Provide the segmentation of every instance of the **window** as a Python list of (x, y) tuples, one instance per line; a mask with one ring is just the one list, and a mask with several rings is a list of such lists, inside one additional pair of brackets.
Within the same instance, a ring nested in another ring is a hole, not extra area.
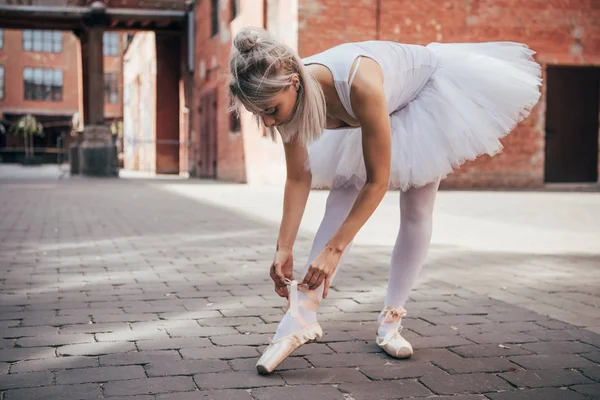
[(4, 67), (2, 66), (0, 66), (0, 100), (4, 99), (5, 91), (4, 69)]
[(62, 52), (62, 41), (63, 35), (61, 31), (43, 30), (23, 30), (23, 50), (37, 52), (49, 52), (58, 53)]
[(219, 0), (212, 0), (211, 3), (211, 36), (216, 36), (219, 32)]
[(115, 72), (104, 73), (105, 86), (104, 87), (104, 99), (105, 103), (114, 104), (118, 103), (118, 97), (119, 92), (118, 87), (119, 73)]
[(240, 0), (230, 0), (230, 4), (231, 20), (232, 21), (237, 17), (240, 11)]
[(104, 56), (114, 56), (118, 55), (119, 51), (119, 34), (115, 32), (105, 32), (103, 35), (103, 52)]
[(24, 68), (24, 100), (43, 101), (62, 101), (63, 85), (63, 70), (40, 68)]
[(0, 29), (0, 49), (3, 49), (4, 39), (4, 30), (2, 29)]

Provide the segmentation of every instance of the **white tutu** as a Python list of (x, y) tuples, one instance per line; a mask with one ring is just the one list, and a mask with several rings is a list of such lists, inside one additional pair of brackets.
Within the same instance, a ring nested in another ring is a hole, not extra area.
[[(492, 42), (488, 43), (443, 44), (435, 43), (425, 46), (437, 57), (437, 67), (417, 96), (400, 109), (391, 113), (392, 148), (390, 188), (405, 190), (412, 186), (421, 186), (445, 177), (464, 162), (483, 154), (493, 155), (503, 149), (499, 139), (506, 135), (521, 121), (528, 116), (540, 97), (541, 67), (531, 56), (535, 53), (523, 44), (508, 42)], [(309, 148), (309, 161), (313, 179), (313, 187), (336, 187), (354, 185), (360, 188), (366, 182), (366, 172), (363, 158), (360, 127), (351, 129), (327, 130)]]

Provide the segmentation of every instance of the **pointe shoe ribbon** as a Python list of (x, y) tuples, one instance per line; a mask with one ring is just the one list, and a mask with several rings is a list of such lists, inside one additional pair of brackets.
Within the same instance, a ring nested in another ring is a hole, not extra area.
[(403, 307), (396, 308), (392, 308), (386, 307), (382, 312), (384, 313), (384, 317), (379, 324), (379, 326), (386, 324), (393, 323), (395, 324), (394, 329), (390, 330), (379, 344), (382, 346), (386, 345), (398, 335), (399, 335), (403, 328), (401, 324), (401, 318), (407, 314), (407, 312)]
[[(320, 301), (314, 291), (310, 290), (306, 284), (302, 285), (296, 280), (292, 280), (285, 278), (284, 281), (288, 288), (289, 295), (288, 298), (288, 304), (286, 311), (290, 311), (291, 317), (297, 319), (302, 326), (306, 326), (306, 322), (299, 312), (299, 306), (303, 307), (312, 311), (317, 312)], [(308, 299), (307, 301), (299, 301), (298, 291), (304, 293)]]

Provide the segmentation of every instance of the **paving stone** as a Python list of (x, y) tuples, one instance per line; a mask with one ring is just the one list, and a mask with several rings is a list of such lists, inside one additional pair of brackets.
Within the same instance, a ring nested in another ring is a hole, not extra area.
[(138, 331), (126, 330), (128, 331), (123, 331), (107, 333), (97, 333), (95, 336), (99, 342), (112, 342), (153, 340), (167, 340), (171, 337), (164, 331), (157, 331), (159, 330), (140, 332), (142, 331)]
[(373, 365), (359, 366), (360, 371), (369, 378), (373, 380), (390, 380), (410, 378), (418, 378), (427, 375), (444, 374), (445, 372), (430, 363), (424, 362), (411, 362), (409, 363), (398, 363), (390, 365), (389, 363), (382, 365)]
[(596, 351), (588, 353), (580, 354), (587, 359), (600, 364), (600, 351)]
[(236, 328), (239, 333), (246, 334), (260, 333), (273, 335), (278, 325), (276, 322), (271, 324), (255, 325), (247, 325), (237, 326)]
[(594, 382), (585, 377), (580, 373), (574, 370), (564, 369), (555, 369), (553, 370), (541, 370), (531, 371), (517, 370), (517, 371), (500, 374), (500, 376), (519, 388), (557, 387), (574, 385), (575, 384), (588, 384)]
[(578, 385), (570, 387), (570, 389), (575, 391), (576, 392), (584, 395), (593, 400), (596, 400), (600, 399), (600, 383), (594, 384)]
[[(234, 371), (242, 371), (249, 370), (256, 371), (257, 358), (241, 358), (239, 359), (233, 359), (228, 361), (229, 364)], [(292, 369), (298, 369), (309, 368), (312, 366), (302, 357), (288, 357), (284, 362), (277, 367), (277, 370), (280, 371)]]
[(224, 347), (194, 348), (186, 348), (179, 350), (184, 359), (228, 359), (252, 357), (258, 357), (260, 355), (256, 348), (248, 346), (228, 346)]
[(510, 360), (527, 369), (548, 369), (571, 368), (578, 368), (593, 367), (595, 364), (588, 360), (578, 355), (564, 354), (559, 355), (530, 355), (509, 357)]
[[(218, 318), (222, 315), (217, 311), (206, 310), (202, 311), (188, 311), (181, 307), (181, 311), (177, 312), (164, 312), (159, 315), (161, 319), (170, 320), (197, 320), (213, 318)], [(130, 312), (135, 313), (136, 310), (130, 308)], [(153, 309), (152, 312), (160, 312)]]
[(497, 322), (515, 322), (542, 321), (547, 320), (547, 317), (533, 312), (525, 311), (517, 312), (519, 311), (515, 311), (508, 313), (490, 313), (486, 315), (486, 318), (492, 321)]
[(35, 359), (40, 359), (51, 358), (55, 356), (55, 349), (48, 347), (38, 347), (36, 348), (25, 348), (3, 349), (0, 350), (0, 361), (8, 362), (12, 362)]
[(57, 384), (68, 384), (81, 383), (102, 382), (142, 378), (146, 376), (143, 367), (135, 365), (131, 365), (129, 366), (117, 366), (93, 368), (86, 368), (56, 371), (56, 380)]
[(228, 389), (224, 390), (211, 390), (203, 391), (185, 392), (166, 394), (160, 394), (157, 396), (157, 400), (251, 400), (255, 399), (245, 390), (241, 389)]
[(399, 380), (397, 381), (374, 382), (362, 383), (345, 383), (339, 386), (339, 390), (349, 395), (356, 400), (379, 400), (390, 399), (407, 398), (415, 396), (425, 396), (431, 394), (429, 390), (419, 383), (412, 380)]
[(52, 346), (81, 343), (93, 343), (95, 340), (93, 335), (89, 334), (57, 334), (53, 335), (39, 335), (31, 337), (25, 337), (17, 340), (17, 344), (21, 347), (29, 347)]
[(7, 363), (0, 363), (0, 375), (8, 374), (11, 364)]
[(310, 369), (299, 369), (279, 372), (279, 375), (284, 379), (287, 384), (292, 385), (308, 384), (312, 385), (321, 384), (326, 384), (341, 383), (345, 382), (354, 383), (368, 382), (368, 379), (354, 368), (312, 368)]
[(284, 381), (278, 375), (274, 374), (263, 376), (256, 373), (256, 371), (237, 371), (233, 372), (227, 372), (203, 374), (194, 375), (194, 380), (199, 388), (202, 390), (213, 389), (226, 389), (247, 388), (271, 386), (284, 386)]
[(100, 385), (96, 384), (79, 384), (75, 385), (67, 385), (47, 386), (35, 388), (28, 388), (9, 390), (4, 393), (4, 400), (55, 400), (59, 399), (80, 400), (89, 400), (102, 398), (102, 391)]
[(137, 396), (124, 396), (110, 397), (111, 400), (155, 400), (155, 396), (151, 395), (139, 395)]
[(231, 371), (231, 369), (227, 362), (222, 360), (213, 359), (211, 360), (186, 360), (171, 362), (151, 362), (144, 367), (148, 376), (150, 377), (161, 376), (184, 375), (192, 375), (200, 373), (210, 373)]
[(144, 394), (154, 394), (184, 391), (190, 391), (196, 389), (192, 377), (178, 376), (176, 377), (161, 377), (138, 379), (122, 381), (112, 381), (104, 384), (104, 394), (107, 396), (116, 396)]
[(420, 337), (412, 339), (409, 339), (408, 336), (403, 334), (406, 339), (410, 341), (414, 349), (433, 348), (443, 348), (453, 346), (468, 345), (473, 343), (457, 335), (441, 336)]
[(500, 356), (503, 357), (515, 355), (528, 355), (533, 353), (522, 348), (522, 345), (516, 344), (508, 346), (491, 343), (493, 344), (475, 345), (471, 345), (452, 347), (451, 351), (456, 353), (464, 357), (473, 357), (477, 358), (482, 357), (496, 357)]
[(590, 367), (580, 368), (580, 371), (587, 377), (595, 381), (600, 382), (600, 365), (596, 365), (598, 366)]
[(150, 351), (132, 352), (116, 354), (112, 354), (98, 357), (101, 366), (120, 365), (141, 365), (151, 363), (159, 363), (179, 361), (181, 360), (181, 356), (176, 350), (167, 350), (163, 351)]
[(337, 331), (333, 331), (329, 330), (327, 331), (326, 331), (321, 339), (319, 339), (319, 342), (324, 343), (330, 343), (350, 341), (354, 338), (347, 333), (349, 332)]
[(49, 372), (30, 372), (32, 373), (15, 374), (13, 373), (5, 375), (0, 375), (0, 390), (23, 388), (52, 385), (53, 379), (53, 374)]
[(34, 327), (17, 327), (4, 329), (0, 331), (3, 338), (15, 338), (28, 337), (42, 335), (48, 335), (57, 334), (59, 329), (58, 327), (50, 326), (36, 326)]
[(486, 394), (492, 400), (569, 400), (586, 400), (587, 398), (573, 391), (567, 389), (547, 388), (543, 388), (539, 389), (532, 389)]
[(57, 355), (100, 355), (116, 353), (123, 353), (132, 351), (136, 351), (135, 344), (130, 342), (103, 342), (101, 343), (92, 343), (68, 345), (59, 347), (57, 350)]
[(482, 324), (491, 322), (485, 316), (471, 315), (460, 315), (458, 316), (430, 316), (421, 318), (433, 324), (438, 325), (452, 325), (456, 326), (458, 324)]
[(344, 400), (345, 398), (341, 392), (332, 386), (324, 385), (312, 385), (310, 386), (297, 386), (277, 387), (261, 388), (253, 390), (251, 395), (258, 400), (278, 400), (282, 399), (305, 400)]
[(535, 324), (547, 329), (556, 330), (568, 329), (572, 327), (570, 324), (564, 323), (564, 322), (552, 319), (548, 319), (550, 320), (543, 320), (535, 321)]
[(26, 318), (21, 321), (21, 326), (25, 327), (29, 327), (44, 326), (48, 325), (56, 327), (60, 327), (64, 325), (75, 324), (89, 324), (90, 318), (86, 316), (54, 316), (50, 317), (38, 317)]
[(434, 393), (439, 394), (446, 394), (448, 395), (460, 393), (483, 393), (511, 389), (511, 386), (505, 381), (493, 374), (487, 374), (475, 373), (473, 374), (447, 375), (439, 375), (425, 376), (421, 378), (421, 382)]
[(99, 365), (97, 357), (73, 356), (62, 356), (64, 357), (44, 358), (46, 359), (24, 361), (18, 362), (11, 365), (11, 373), (20, 373), (40, 371), (52, 371), (64, 369), (77, 368), (96, 367)]
[(93, 324), (84, 324), (68, 325), (60, 327), (60, 334), (92, 333), (111, 332), (126, 330), (129, 330), (129, 325), (125, 323), (97, 323)]
[(469, 334), (465, 335), (466, 339), (479, 344), (493, 343), (506, 344), (524, 343), (537, 342), (538, 339), (528, 334), (515, 332), (490, 332), (492, 333), (473, 334)]
[(527, 343), (522, 345), (523, 348), (538, 354), (572, 354), (593, 352), (597, 350), (597, 348), (587, 344), (579, 342), (562, 341), (564, 342), (553, 342), (531, 343)]
[(214, 346), (208, 338), (193, 338), (189, 337), (187, 338), (174, 338), (155, 340), (141, 340), (136, 342), (137, 347), (140, 351), (149, 350), (160, 350), (175, 349), (188, 348), (209, 347)]
[(147, 313), (141, 314), (135, 314), (127, 313), (129, 314), (122, 313), (124, 314), (92, 314), (92, 320), (97, 324), (124, 322), (133, 323), (143, 321), (159, 320), (158, 314)]
[(364, 341), (345, 341), (343, 342), (338, 342), (328, 343), (328, 346), (332, 349), (337, 353), (380, 353), (381, 349), (372, 341), (368, 342)]
[(167, 331), (171, 337), (205, 337), (221, 335), (233, 335), (238, 333), (235, 328), (226, 326), (216, 327), (205, 327), (199, 326), (195, 328), (167, 328)]
[(347, 354), (320, 354), (310, 355), (305, 357), (309, 362), (316, 367), (355, 367), (371, 365), (383, 365), (390, 362), (390, 357), (383, 354), (365, 354), (349, 353)]
[(519, 367), (505, 358), (497, 357), (473, 358), (465, 358), (457, 356), (440, 359), (435, 361), (436, 365), (450, 373), (462, 373), (485, 372), (500, 372), (509, 371)]
[(214, 336), (210, 338), (213, 343), (218, 346), (250, 345), (262, 345), (268, 343), (269, 338), (273, 336), (272, 334), (268, 335), (259, 335), (257, 334), (245, 335), (235, 334), (237, 335), (218, 336)]

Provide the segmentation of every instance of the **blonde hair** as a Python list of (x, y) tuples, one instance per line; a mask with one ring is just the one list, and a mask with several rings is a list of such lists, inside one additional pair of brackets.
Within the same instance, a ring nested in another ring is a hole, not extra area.
[(266, 30), (255, 27), (245, 27), (238, 32), (233, 40), (233, 46), (229, 61), (230, 75), (229, 88), (232, 98), (231, 112), (239, 112), (240, 103), (249, 111), (255, 114), (260, 126), (263, 120), (257, 115), (266, 108), (273, 98), (291, 85), (292, 78), (297, 75), (300, 82), (296, 104), (289, 122), (278, 127), (269, 127), (268, 132), (275, 142), (278, 130), (284, 142), (288, 142), (294, 139), (303, 144), (309, 143), (324, 131), (326, 119), (326, 106), (324, 94), (318, 81), (305, 70), (302, 60), (289, 46), (277, 40)]

